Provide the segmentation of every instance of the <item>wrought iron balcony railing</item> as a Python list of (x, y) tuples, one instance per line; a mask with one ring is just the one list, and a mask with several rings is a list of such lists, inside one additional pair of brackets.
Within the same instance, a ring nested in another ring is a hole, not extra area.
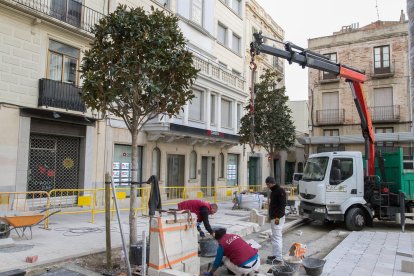
[(374, 122), (392, 122), (399, 121), (400, 119), (400, 106), (398, 105), (392, 105), (388, 106), (381, 106), (371, 107), (369, 108), (371, 116), (371, 120)]
[(322, 125), (330, 125), (343, 124), (344, 122), (345, 114), (345, 110), (343, 109), (327, 109), (323, 110), (317, 110), (316, 113), (316, 120), (317, 124)]
[(91, 32), (92, 27), (99, 22), (100, 19), (105, 15), (88, 7), (82, 4), (82, 1), (76, 0), (60, 0), (56, 1), (50, 0), (9, 0), (31, 10), (36, 11), (48, 16), (52, 17), (88, 32)]
[(193, 63), (195, 67), (200, 70), (200, 73), (208, 76), (228, 85), (240, 90), (244, 91), (244, 87), (245, 83), (244, 79), (236, 74), (224, 68), (220, 67), (220, 65), (215, 63), (214, 62), (200, 57), (193, 53)]
[(79, 87), (69, 83), (65, 83), (48, 79), (39, 79), (39, 92), (38, 105), (43, 106), (59, 108), (69, 110), (84, 112), (86, 111), (85, 105), (82, 99), (81, 100), (82, 89)]

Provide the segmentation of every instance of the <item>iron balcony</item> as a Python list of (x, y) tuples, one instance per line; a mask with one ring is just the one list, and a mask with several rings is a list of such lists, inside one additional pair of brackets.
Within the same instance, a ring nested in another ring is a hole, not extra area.
[(43, 0), (9, 0), (5, 3), (10, 2), (16, 4), (15, 7), (23, 10), (37, 13), (54, 18), (73, 26), (81, 29), (88, 32), (91, 32), (92, 27), (99, 22), (100, 19), (105, 15), (84, 5), (78, 1), (72, 0), (61, 0), (57, 1)]
[(343, 124), (344, 122), (345, 115), (345, 110), (343, 109), (325, 109), (323, 110), (317, 110), (316, 113), (316, 121), (318, 125), (336, 125)]
[(39, 91), (38, 106), (42, 106), (59, 108), (68, 110), (84, 112), (86, 111), (85, 105), (81, 97), (82, 92), (81, 88), (72, 84), (48, 79), (39, 79)]
[(396, 122), (400, 120), (400, 106), (398, 105), (391, 105), (389, 106), (382, 106), (370, 107), (369, 109), (371, 116), (372, 121), (375, 122)]

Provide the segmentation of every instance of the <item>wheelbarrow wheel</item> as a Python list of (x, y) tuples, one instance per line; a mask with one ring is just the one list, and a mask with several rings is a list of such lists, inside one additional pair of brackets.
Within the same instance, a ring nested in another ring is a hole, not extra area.
[(8, 224), (1, 222), (0, 223), (0, 239), (4, 239), (9, 237), (10, 235), (10, 226)]

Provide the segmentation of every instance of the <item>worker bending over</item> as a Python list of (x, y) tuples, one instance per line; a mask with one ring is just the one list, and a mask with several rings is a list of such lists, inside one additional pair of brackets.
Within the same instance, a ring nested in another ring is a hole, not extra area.
[(211, 204), (207, 202), (200, 200), (187, 200), (178, 204), (178, 208), (180, 211), (183, 210), (188, 210), (193, 213), (197, 214), (197, 229), (199, 232), (201, 237), (205, 237), (205, 235), (200, 226), (202, 221), (203, 222), (205, 229), (212, 235), (213, 235), (213, 231), (210, 225), (208, 216), (211, 214), (215, 214), (216, 213), (218, 208), (217, 204)]
[(217, 275), (215, 272), (221, 265), (223, 260), (225, 267), (236, 275), (253, 275), (259, 270), (260, 264), (260, 258), (257, 249), (250, 247), (252, 246), (245, 241), (239, 236), (232, 234), (227, 234), (225, 228), (219, 228), (214, 233), (214, 237), (219, 243), (215, 260), (212, 269), (204, 274), (208, 276)]

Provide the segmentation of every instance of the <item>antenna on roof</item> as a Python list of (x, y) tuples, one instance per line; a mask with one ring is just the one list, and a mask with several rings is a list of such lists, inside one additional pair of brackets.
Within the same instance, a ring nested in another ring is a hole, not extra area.
[(377, 18), (378, 22), (380, 19), (378, 5), (378, 0), (374, 0), (376, 1), (376, 7), (375, 5), (376, 8), (377, 14)]

